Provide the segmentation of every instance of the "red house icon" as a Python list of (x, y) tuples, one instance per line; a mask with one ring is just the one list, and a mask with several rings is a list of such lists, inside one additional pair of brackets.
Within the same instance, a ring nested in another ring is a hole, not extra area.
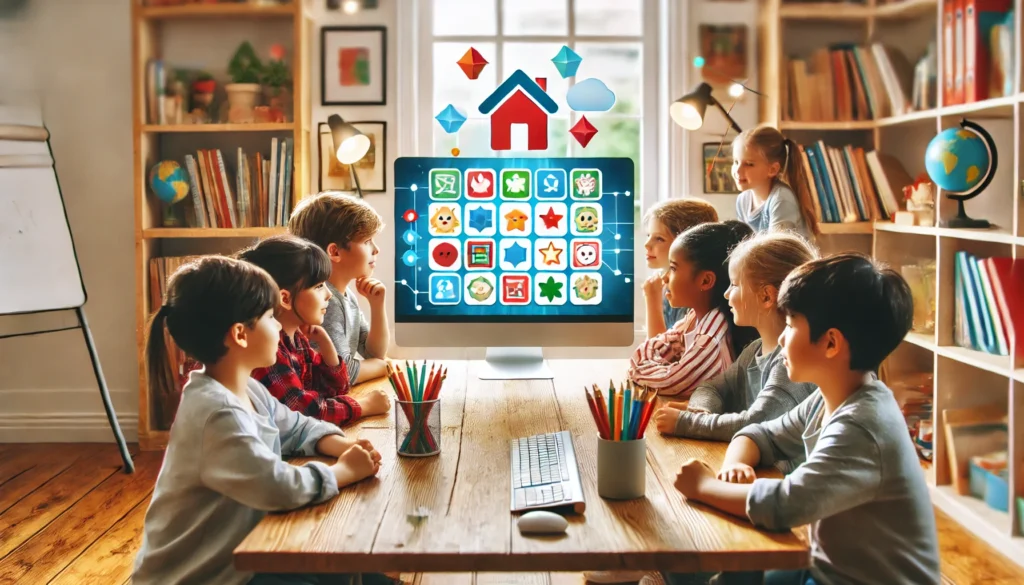
[(546, 78), (531, 79), (523, 70), (516, 70), (490, 95), (479, 105), (479, 111), (485, 115), (490, 115), (492, 151), (511, 150), (511, 128), (513, 124), (526, 124), (528, 129), (528, 150), (546, 150), (548, 142), (548, 115), (557, 112), (558, 106), (546, 93)]

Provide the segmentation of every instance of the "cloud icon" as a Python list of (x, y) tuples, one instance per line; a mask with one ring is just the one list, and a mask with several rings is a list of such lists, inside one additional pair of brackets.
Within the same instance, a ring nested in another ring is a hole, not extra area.
[(594, 78), (589, 78), (578, 82), (570, 88), (566, 97), (569, 107), (575, 111), (609, 111), (615, 102), (615, 95), (601, 80)]

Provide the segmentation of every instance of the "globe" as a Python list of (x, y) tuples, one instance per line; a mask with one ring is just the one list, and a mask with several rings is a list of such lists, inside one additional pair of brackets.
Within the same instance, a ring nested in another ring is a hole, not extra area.
[(930, 141), (925, 152), (925, 169), (934, 184), (942, 189), (947, 197), (958, 201), (958, 215), (943, 224), (947, 227), (989, 227), (989, 221), (969, 218), (964, 211), (964, 201), (976, 196), (987, 187), (996, 172), (997, 160), (996, 146), (990, 135), (978, 124), (962, 119), (959, 126), (943, 130)]
[(149, 185), (154, 194), (165, 204), (172, 205), (184, 199), (190, 192), (188, 175), (176, 161), (168, 160), (159, 162), (152, 167), (149, 174)]

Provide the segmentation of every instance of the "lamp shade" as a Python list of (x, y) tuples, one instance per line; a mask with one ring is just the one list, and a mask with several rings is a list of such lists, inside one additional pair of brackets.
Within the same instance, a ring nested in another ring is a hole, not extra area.
[(352, 125), (346, 122), (338, 114), (332, 114), (327, 121), (331, 131), (338, 161), (344, 164), (352, 164), (363, 158), (367, 153), (370, 147), (370, 139)]
[(686, 130), (697, 130), (702, 126), (706, 109), (713, 102), (711, 85), (702, 82), (695, 90), (683, 96), (670, 105), (670, 115), (674, 122)]

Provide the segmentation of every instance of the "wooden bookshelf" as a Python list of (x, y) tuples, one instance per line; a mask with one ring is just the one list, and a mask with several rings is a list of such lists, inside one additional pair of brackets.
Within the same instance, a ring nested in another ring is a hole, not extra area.
[[(822, 139), (838, 146), (842, 141), (896, 154), (912, 177), (924, 170), (924, 153), (929, 141), (940, 131), (957, 125), (962, 116), (980, 124), (993, 135), (999, 154), (999, 165), (994, 179), (984, 192), (965, 204), (970, 217), (986, 218), (995, 225), (989, 229), (951, 229), (942, 223), (956, 214), (956, 204), (938, 194), (935, 224), (910, 226), (878, 221), (872, 225), (871, 248), (873, 256), (895, 267), (921, 260), (935, 261), (935, 332), (927, 333), (912, 332), (887, 362), (887, 369), (898, 371), (930, 371), (933, 375), (933, 463), (925, 468), (934, 504), (962, 523), (967, 530), (1024, 566), (1024, 520), (1016, 509), (1015, 498), (1024, 496), (1024, 361), (955, 346), (954, 256), (961, 250), (982, 257), (1024, 257), (1024, 205), (1021, 166), (1024, 161), (1024, 92), (1022, 88), (1022, 43), (1020, 33), (1024, 0), (1014, 0), (1013, 94), (972, 103), (943, 105), (940, 86), (935, 108), (872, 120), (848, 122), (783, 121), (780, 80), (785, 61), (795, 53), (809, 56), (819, 36), (807, 41), (808, 30), (823, 37), (820, 47), (831, 41), (827, 37), (843, 35), (834, 42), (896, 42), (905, 52), (914, 40), (904, 30), (932, 30), (932, 37), (919, 39), (921, 50), (932, 41), (939, 56), (943, 54), (941, 27), (944, 0), (908, 0), (895, 4), (880, 4), (875, 0), (859, 5), (828, 3), (783, 3), (779, 0), (766, 0), (761, 13), (761, 80), (766, 97), (762, 101), (762, 121), (779, 126), (797, 141)], [(999, 404), (1009, 414), (1009, 512), (996, 511), (977, 498), (957, 494), (953, 487), (941, 412), (945, 409), (981, 406)], [(940, 58), (938, 80), (942, 80), (942, 63)]]
[[(291, 139), (293, 145), (292, 204), (309, 191), (309, 137), (310, 133), (309, 38), (313, 24), (301, 0), (280, 4), (230, 3), (171, 6), (145, 6), (145, 0), (132, 0), (131, 12), (135, 217), (136, 311), (139, 370), (139, 444), (144, 449), (162, 449), (167, 445), (169, 422), (156, 420), (155, 397), (151, 396), (145, 361), (145, 330), (151, 314), (150, 260), (157, 257), (232, 252), (258, 238), (282, 232), (282, 227), (208, 228), (162, 226), (160, 205), (148, 191), (147, 176), (152, 164), (164, 159), (177, 160), (184, 169), (183, 153), (208, 148), (226, 149), (223, 153), (233, 171), (235, 166), (234, 149), (241, 146), (248, 154), (268, 150), (271, 137)], [(147, 64), (150, 59), (163, 58), (168, 65), (199, 65), (213, 72), (221, 94), (228, 79), (222, 75), (240, 38), (248, 38), (257, 46), (278, 42), (289, 48), (288, 66), (292, 79), (292, 121), (284, 123), (211, 124), (153, 124), (147, 117)], [(176, 53), (191, 34), (197, 35), (196, 43), (209, 58), (197, 60), (193, 52), (183, 58), (183, 63), (175, 63)], [(211, 30), (211, 22), (226, 38), (201, 38)], [(260, 30), (260, 38), (251, 37), (252, 30)]]

